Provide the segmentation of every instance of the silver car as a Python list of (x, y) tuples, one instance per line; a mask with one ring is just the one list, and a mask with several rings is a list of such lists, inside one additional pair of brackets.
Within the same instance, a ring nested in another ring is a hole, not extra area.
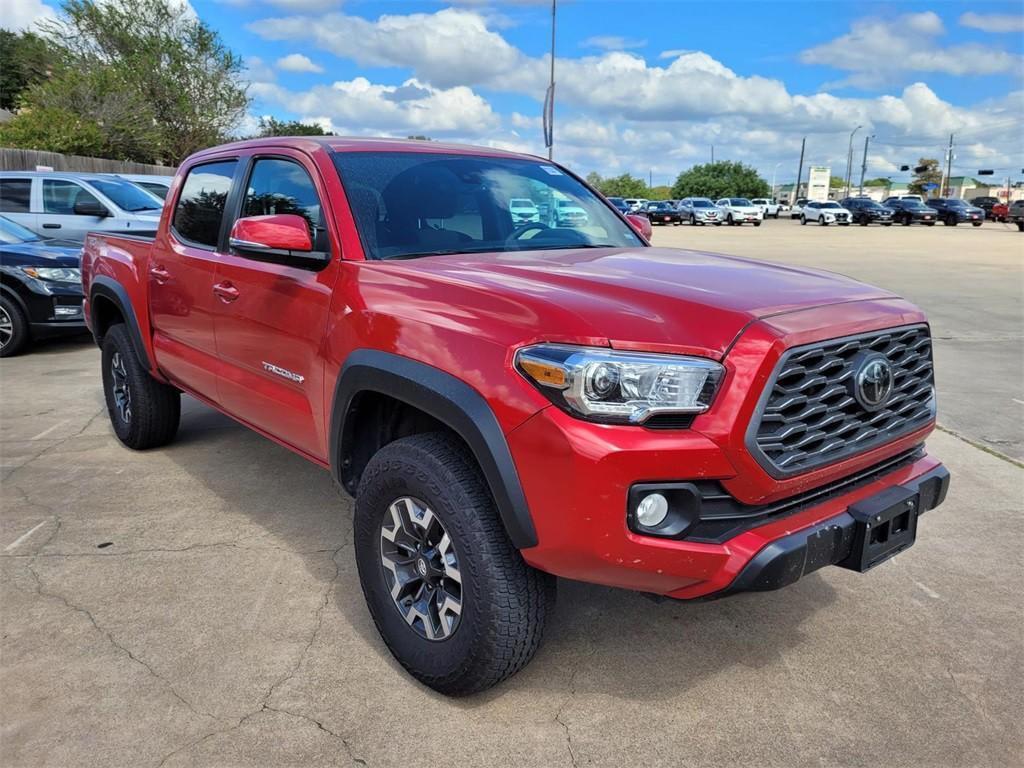
[(0, 213), (42, 237), (82, 242), (89, 231), (152, 234), (158, 227), (163, 200), (129, 181), (113, 175), (52, 172), (24, 172), (0, 171)]
[(724, 221), (724, 216), (721, 210), (708, 198), (694, 197), (681, 200), (678, 207), (682, 220), (688, 222), (692, 225), (701, 225), (712, 224), (719, 227)]

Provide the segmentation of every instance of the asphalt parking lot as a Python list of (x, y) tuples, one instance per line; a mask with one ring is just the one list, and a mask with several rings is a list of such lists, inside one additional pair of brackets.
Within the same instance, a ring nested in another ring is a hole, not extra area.
[(438, 766), (630, 766), (1015, 766), (1024, 762), (1024, 560), (1024, 417), (1024, 236), (1002, 225), (968, 228), (817, 228), (779, 219), (756, 228), (658, 228), (653, 242), (830, 268), (893, 289), (928, 309), (936, 339), (941, 428), (928, 443), (954, 474), (947, 503), (923, 517), (916, 546), (865, 576), (831, 567), (782, 591), (699, 604), (656, 604), (637, 594), (564, 581), (546, 643), (526, 671), (485, 695), (451, 702), (416, 684), (391, 660), (363, 604), (350, 546), (351, 503), (336, 492), (327, 473), (193, 401), (187, 401), (177, 442), (162, 450), (137, 454), (120, 447), (109, 429), (100, 387), (98, 351), (86, 340), (52, 343), (0, 365), (0, 456), (2, 463), (0, 534), (0, 763), (4, 766)]

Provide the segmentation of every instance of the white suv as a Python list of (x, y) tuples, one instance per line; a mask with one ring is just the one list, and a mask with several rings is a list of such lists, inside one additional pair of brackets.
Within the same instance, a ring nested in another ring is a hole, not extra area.
[(718, 199), (716, 206), (723, 212), (726, 223), (730, 226), (746, 223), (753, 223), (756, 227), (761, 225), (764, 215), (761, 208), (745, 198), (734, 197)]
[(770, 218), (778, 219), (781, 207), (780, 204), (771, 199), (761, 198), (756, 198), (751, 200), (752, 204), (761, 208), (763, 216), (763, 218)]

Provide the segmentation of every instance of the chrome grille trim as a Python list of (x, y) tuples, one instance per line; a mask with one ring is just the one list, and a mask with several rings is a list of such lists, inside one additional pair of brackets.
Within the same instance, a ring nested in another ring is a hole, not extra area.
[[(927, 425), (935, 416), (934, 382), (930, 333), (926, 324), (887, 329), (809, 344), (787, 350), (779, 361), (761, 396), (746, 436), (747, 449), (772, 477), (780, 478), (811, 471), (883, 445)], [(866, 351), (883, 353), (893, 365), (895, 380), (894, 390), (885, 406), (873, 412), (865, 410), (851, 394), (849, 383), (855, 373), (853, 361), (857, 355)]]

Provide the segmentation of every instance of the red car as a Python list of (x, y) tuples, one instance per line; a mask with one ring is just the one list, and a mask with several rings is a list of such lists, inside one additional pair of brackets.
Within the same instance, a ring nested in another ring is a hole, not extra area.
[[(430, 142), (330, 138), (271, 138), (216, 147), (191, 157), (178, 169), (156, 238), (90, 234), (81, 265), (88, 323), (102, 350), (102, 380), (113, 431), (131, 449), (154, 448), (174, 438), (184, 391), (324, 468), (355, 498), (354, 547), (363, 593), (380, 633), (400, 663), (425, 684), (452, 696), (482, 690), (517, 671), (534, 655), (549, 619), (557, 576), (687, 599), (778, 589), (827, 564), (864, 572), (914, 544), (919, 516), (944, 500), (949, 474), (923, 447), (936, 419), (930, 331), (923, 312), (897, 295), (830, 273), (704, 253), (650, 247), (623, 216), (569, 170), (546, 159)], [(552, 220), (515, 225), (507, 203), (527, 193), (543, 212), (566, 200), (586, 213), (586, 224), (563, 228)]]

